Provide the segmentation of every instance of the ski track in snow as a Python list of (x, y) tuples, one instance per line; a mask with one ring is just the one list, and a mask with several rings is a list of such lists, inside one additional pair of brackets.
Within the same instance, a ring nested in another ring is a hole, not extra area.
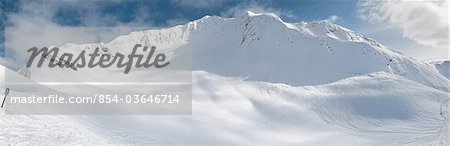
[[(96, 143), (155, 144), (271, 144), (325, 144), (323, 139), (336, 144), (347, 144), (351, 141), (356, 143), (373, 145), (380, 144), (430, 144), (444, 145), (448, 143), (448, 121), (442, 115), (448, 116), (447, 104), (448, 100), (447, 93), (409, 81), (399, 79), (394, 75), (383, 73), (347, 79), (326, 85), (316, 86), (292, 87), (288, 85), (259, 82), (245, 81), (235, 78), (226, 78), (204, 72), (195, 71), (194, 76), (194, 84), (193, 115), (178, 116), (40, 116), (2, 115), (2, 143), (46, 144), (50, 143), (59, 144)], [(385, 93), (386, 88), (400, 88), (403, 90), (393, 90)], [(381, 80), (388, 86), (379, 86), (375, 84)], [(440, 107), (442, 103), (444, 114), (440, 115)], [(338, 91), (343, 89), (353, 92), (342, 93)], [(363, 112), (368, 109), (372, 110), (367, 113)], [(376, 104), (384, 102), (384, 106)]]
[[(194, 83), (193, 116), (109, 116), (89, 118), (87, 120), (92, 120), (98, 131), (111, 135), (115, 141), (120, 141), (125, 143), (170, 144), (190, 143), (197, 144), (201, 143), (262, 144), (287, 144), (291, 143), (306, 144), (320, 144), (322, 139), (339, 144), (347, 144), (350, 140), (356, 143), (369, 144), (429, 144), (444, 145), (448, 144), (448, 120), (443, 116), (448, 116), (447, 103), (449, 98), (445, 97), (447, 93), (412, 82), (399, 79), (386, 73), (372, 75), (380, 77), (359, 77), (321, 86), (295, 87), (279, 84), (269, 84), (262, 82), (251, 82), (230, 78), (225, 78), (203, 72), (194, 72)], [(402, 88), (402, 90), (387, 92), (393, 95), (385, 95), (385, 87), (379, 87), (370, 80), (385, 80), (385, 84), (389, 87)], [(358, 93), (358, 89), (354, 89), (354, 93), (338, 93), (340, 88), (357, 88), (362, 86), (363, 92)], [(370, 113), (357, 113), (371, 108)], [(362, 85), (351, 85), (347, 82), (357, 82)], [(368, 90), (378, 94), (367, 95)], [(440, 105), (444, 107), (442, 116), (440, 112)], [(432, 91), (432, 93), (423, 92), (419, 90)], [(116, 121), (113, 123), (109, 123), (104, 121)], [(377, 105), (377, 103), (384, 103), (384, 105)], [(146, 124), (139, 123), (135, 121), (141, 121)], [(273, 135), (284, 135), (277, 137)], [(211, 93), (207, 91), (216, 91)]]
[[(41, 144), (121, 143), (130, 144), (180, 144), (184, 143), (201, 144), (285, 144), (293, 143), (300, 144), (324, 144), (323, 139), (338, 144), (347, 144), (351, 141), (356, 143), (369, 144), (436, 144), (444, 145), (448, 143), (448, 121), (443, 117), (448, 115), (448, 93), (402, 79), (388, 73), (377, 73), (367, 76), (350, 78), (327, 85), (315, 86), (293, 87), (289, 85), (247, 81), (237, 78), (226, 78), (201, 71), (194, 71), (194, 84), (193, 115), (178, 116), (51, 116), (1, 115), (1, 127), (0, 143)], [(385, 86), (377, 85), (381, 80)], [(342, 94), (341, 90), (350, 91)], [(440, 115), (440, 109), (445, 113)], [(401, 90), (390, 90), (393, 88)], [(368, 109), (372, 110), (364, 113)]]
[(42, 145), (69, 144), (97, 144), (108, 143), (107, 139), (95, 133), (93, 133), (91, 129), (82, 124), (73, 117), (68, 116), (54, 115), (39, 116), (35, 115), (4, 115), (4, 109), (2, 108), (0, 118), (0, 143), (5, 144), (35, 145)]

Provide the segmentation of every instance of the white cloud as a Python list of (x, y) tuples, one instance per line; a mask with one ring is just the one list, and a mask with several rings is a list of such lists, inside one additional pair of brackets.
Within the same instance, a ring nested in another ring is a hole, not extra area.
[(283, 17), (293, 18), (294, 16), (292, 11), (279, 10), (274, 8), (264, 6), (260, 5), (254, 1), (249, 1), (251, 2), (243, 3), (239, 4), (231, 8), (226, 11), (221, 13), (221, 16), (228, 17), (239, 17), (243, 15), (246, 11), (251, 11), (257, 13), (273, 13), (279, 16), (285, 16)]
[(372, 23), (384, 23), (388, 26), (395, 26), (400, 28), (404, 31), (402, 36), (413, 40), (420, 44), (436, 48), (448, 48), (448, 36), (449, 32), (448, 27), (448, 1), (444, 0), (438, 1), (415, 1), (398, 0), (394, 1), (358, 1), (358, 15), (362, 19)]
[(170, 1), (172, 4), (188, 8), (194, 8), (201, 9), (214, 8), (222, 5), (227, 1), (225, 0), (170, 0)]
[(341, 17), (336, 15), (331, 15), (333, 16), (330, 16), (326, 19), (324, 21), (332, 22), (333, 23), (341, 19)]

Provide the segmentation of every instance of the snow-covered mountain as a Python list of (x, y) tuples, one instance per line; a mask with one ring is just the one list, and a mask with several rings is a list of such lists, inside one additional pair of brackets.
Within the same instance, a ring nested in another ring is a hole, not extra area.
[[(350, 77), (368, 74), (372, 72), (386, 71), (440, 90), (449, 91), (448, 80), (433, 68), (424, 63), (391, 50), (379, 43), (340, 26), (325, 21), (313, 22), (289, 23), (284, 22), (277, 16), (273, 14), (256, 14), (248, 12), (239, 18), (224, 18), (213, 16), (206, 16), (200, 19), (186, 24), (168, 28), (134, 32), (124, 36), (120, 36), (110, 42), (95, 44), (70, 44), (60, 47), (63, 51), (78, 52), (82, 50), (93, 51), (95, 47), (108, 48), (109, 55), (118, 52), (126, 54), (131, 52), (131, 48), (136, 44), (153, 45), (167, 53), (172, 54), (179, 50), (192, 49), (192, 65), (194, 70), (202, 70), (228, 77), (238, 76), (244, 77), (248, 80), (290, 84), (291, 85), (319, 85)], [(52, 69), (35, 71), (31, 68), (32, 78), (38, 80), (42, 76), (46, 76), (50, 73), (56, 74)], [(69, 69), (61, 73), (61, 78), (68, 74), (80, 73)], [(83, 75), (81, 79), (88, 79)]]
[(255, 14), (248, 12), (244, 17), (233, 19), (226, 19), (218, 17), (206, 17), (193, 23), (195, 31), (192, 31), (191, 42), (194, 58), (193, 63), (195, 69), (204, 70), (226, 76), (246, 76), (250, 80), (285, 83), (292, 85), (315, 85), (329, 83), (349, 77), (367, 74), (372, 72), (383, 71), (393, 73), (429, 86), (448, 91), (448, 81), (433, 69), (429, 68), (426, 64), (390, 50), (378, 43), (340, 26), (323, 21), (317, 22), (291, 24), (283, 22), (280, 18), (272, 14)]
[[(92, 51), (96, 47), (107, 48), (106, 53), (113, 54), (117, 52), (127, 54), (135, 44), (153, 45), (170, 55), (168, 59), (177, 59), (177, 53), (189, 53), (182, 50), (192, 50), (193, 84), (192, 116), (94, 116), (72, 117), (78, 123), (89, 128), (89, 134), (99, 135), (112, 143), (160, 144), (164, 143), (217, 144), (339, 144), (343, 145), (354, 144), (378, 145), (383, 144), (448, 144), (448, 118), (449, 80), (433, 66), (389, 49), (374, 40), (367, 38), (341, 26), (324, 21), (313, 22), (287, 23), (274, 14), (257, 14), (248, 12), (237, 18), (225, 18), (209, 16), (181, 25), (168, 28), (133, 32), (127, 35), (119, 36), (110, 42), (94, 44), (68, 44), (60, 48), (68, 52)], [(89, 69), (66, 69), (34, 68), (22, 68), (22, 73), (29, 75), (30, 79), (37, 82), (44, 81), (48, 78), (65, 80), (69, 76), (71, 80), (88, 81), (93, 78), (122, 74), (113, 68), (101, 71)], [(48, 135), (53, 132), (43, 133), (35, 130), (26, 136), (10, 140), (12, 134), (7, 132), (0, 135), (0, 143), (26, 143), (27, 139), (36, 139), (37, 135)], [(3, 127), (26, 127), (27, 123), (14, 123), (27, 118), (27, 116), (18, 116), (2, 115), (2, 119), (9, 120)], [(77, 143), (74, 141), (58, 141), (62, 143)], [(42, 116), (29, 116), (36, 120)], [(22, 94), (13, 90), (10, 94)], [(66, 125), (56, 125), (63, 129)]]

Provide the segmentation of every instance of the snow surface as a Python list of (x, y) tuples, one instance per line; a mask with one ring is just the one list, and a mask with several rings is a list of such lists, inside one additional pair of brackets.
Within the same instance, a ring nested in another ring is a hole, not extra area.
[(431, 61), (430, 64), (434, 65), (437, 70), (448, 79), (450, 79), (450, 60), (442, 60), (438, 61)]
[[(169, 59), (177, 59), (177, 54), (186, 49), (192, 49), (193, 73), (193, 88), (192, 115), (177, 116), (173, 115), (157, 116), (102, 116), (96, 115), (70, 116), (5, 115), (2, 108), (0, 143), (39, 144), (117, 143), (128, 144), (231, 144), (248, 145), (252, 144), (339, 145), (384, 145), (419, 144), (448, 145), (448, 116), (449, 80), (433, 66), (391, 50), (373, 40), (360, 35), (346, 28), (325, 21), (313, 22), (287, 23), (274, 14), (257, 14), (249, 12), (238, 18), (224, 18), (213, 16), (208, 16), (186, 24), (168, 28), (134, 32), (118, 37), (110, 42), (95, 44), (68, 44), (60, 48), (68, 52), (91, 51), (96, 47), (108, 48), (108, 53), (120, 52), (126, 54), (134, 44), (154, 45), (171, 55)], [(39, 81), (44, 81), (49, 78), (63, 80), (68, 77), (82, 81), (107, 75), (112, 76), (121, 72), (116, 69), (103, 70), (100, 74), (98, 70), (82, 69), (75, 71), (68, 69), (49, 69), (23, 68), (20, 73), (30, 78), (19, 76), (13, 77), (37, 83), (32, 87), (24, 89), (12, 89), (10, 95), (19, 95), (26, 91), (45, 92), (59, 89), (39, 85)], [(2, 67), (3, 74), (11, 71)], [(93, 88), (85, 92), (96, 92)]]

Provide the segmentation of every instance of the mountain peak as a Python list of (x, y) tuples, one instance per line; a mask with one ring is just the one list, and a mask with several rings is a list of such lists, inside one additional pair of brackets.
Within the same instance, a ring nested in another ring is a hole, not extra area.
[(275, 18), (275, 19), (280, 21), (283, 22), (281, 18), (277, 15), (274, 13), (257, 13), (247, 10), (243, 15), (244, 18), (255, 17), (262, 17)]

